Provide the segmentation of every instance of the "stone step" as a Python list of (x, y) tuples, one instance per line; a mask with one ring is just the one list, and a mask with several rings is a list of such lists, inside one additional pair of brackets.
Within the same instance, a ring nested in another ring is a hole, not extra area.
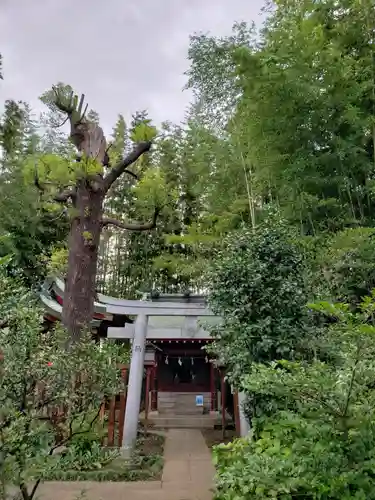
[[(185, 394), (178, 393), (169, 395), (167, 396), (163, 393), (158, 393), (158, 403), (165, 405), (172, 405), (176, 404), (183, 405), (191, 405), (191, 404), (195, 405), (196, 395), (191, 393)], [(205, 403), (211, 401), (211, 396), (208, 392), (208, 394), (203, 394), (203, 399)]]
[(159, 414), (161, 414), (167, 416), (181, 415), (182, 416), (187, 415), (198, 416), (198, 417), (204, 414), (202, 409), (199, 410), (201, 411), (196, 411), (191, 409), (183, 410), (168, 410), (163, 409), (159, 410)]
[[(196, 406), (195, 402), (193, 403), (183, 404), (179, 403), (171, 404), (163, 404), (163, 403), (159, 401), (158, 403), (158, 407), (160, 408), (171, 409), (177, 409), (177, 408), (181, 409), (198, 408), (202, 408), (202, 406)], [(204, 406), (209, 406), (210, 402), (207, 402), (202, 405)]]
[(158, 411), (159, 415), (157, 418), (162, 420), (155, 420), (155, 426), (170, 428), (174, 426), (178, 428), (210, 428), (214, 426), (209, 420), (203, 424), (200, 419), (209, 417), (208, 411), (211, 403), (211, 393), (203, 393), (204, 404), (200, 407), (196, 407), (196, 393), (186, 392), (158, 392)]
[(158, 395), (161, 398), (165, 400), (185, 399), (189, 399), (194, 398), (197, 394), (202, 395), (205, 397), (209, 397), (211, 393), (205, 393), (185, 392), (186, 393), (181, 392), (177, 392), (173, 393), (173, 392), (169, 393), (163, 392), (159, 392)]
[(192, 416), (185, 417), (181, 416), (168, 416), (160, 415), (156, 417), (149, 418), (149, 423), (152, 427), (156, 429), (165, 428), (187, 428), (196, 429), (213, 428), (216, 420), (209, 415), (202, 416), (198, 417)]
[[(166, 403), (158, 400), (159, 406), (162, 406), (166, 408), (177, 408), (175, 407), (183, 408), (196, 407), (195, 401), (185, 402), (172, 402)], [(211, 402), (209, 401), (204, 401), (204, 405), (206, 402), (207, 404)]]
[(209, 406), (199, 407), (192, 406), (182, 407), (184, 406), (165, 407), (162, 405), (158, 405), (158, 411), (164, 413), (174, 413), (187, 414), (187, 413), (191, 414), (195, 414), (199, 415), (204, 413), (204, 412), (209, 410)]
[[(178, 406), (183, 407), (196, 406), (196, 404), (195, 400), (189, 401), (182, 401), (168, 402), (164, 402), (159, 400), (158, 403), (166, 407), (174, 407)], [(204, 401), (204, 403), (207, 402), (209, 401)]]
[[(158, 407), (169, 408), (198, 408), (200, 407), (196, 405), (195, 401), (185, 403), (185, 402), (165, 403), (161, 401), (158, 401)], [(204, 401), (202, 406), (206, 406), (210, 405), (211, 401)]]

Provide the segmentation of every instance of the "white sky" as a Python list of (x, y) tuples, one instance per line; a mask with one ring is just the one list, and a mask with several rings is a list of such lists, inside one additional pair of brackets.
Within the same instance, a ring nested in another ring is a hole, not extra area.
[(8, 98), (27, 101), (37, 114), (44, 108), (37, 98), (44, 91), (59, 81), (71, 84), (76, 91), (85, 93), (90, 107), (99, 112), (104, 130), (109, 133), (120, 112), (128, 118), (137, 110), (148, 109), (151, 118), (158, 123), (165, 120), (176, 122), (182, 120), (191, 95), (182, 89), (187, 80), (183, 73), (188, 67), (187, 54), (189, 36), (195, 32), (209, 32), (215, 35), (229, 34), (234, 21), (261, 22), (260, 12), (265, 0), (38, 0), (0, 0), (0, 51), (3, 56), (4, 81), (0, 82), (0, 105)]

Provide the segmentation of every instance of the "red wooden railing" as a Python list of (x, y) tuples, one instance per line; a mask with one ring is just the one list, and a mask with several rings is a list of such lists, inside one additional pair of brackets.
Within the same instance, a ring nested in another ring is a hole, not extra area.
[[(123, 437), (123, 428), (125, 416), (127, 395), (127, 391), (128, 367), (121, 367), (121, 375), (123, 382), (123, 389), (119, 395), (111, 398), (110, 400), (103, 403), (101, 409), (100, 416), (100, 420), (104, 426), (105, 419), (108, 423), (108, 429), (107, 436), (102, 443), (108, 447), (121, 446)], [(116, 436), (117, 438), (117, 444), (116, 441)]]
[[(123, 437), (123, 428), (125, 416), (127, 394), (128, 366), (121, 366), (121, 375), (123, 382), (123, 389), (118, 395), (104, 401), (100, 407), (98, 420), (104, 428), (107, 427), (107, 432), (102, 441), (103, 445), (108, 447), (121, 446)], [(56, 433), (60, 433), (61, 427), (65, 420), (66, 408), (63, 404), (59, 406), (53, 405), (42, 405), (45, 398), (45, 389), (42, 384), (38, 384), (36, 391), (36, 397), (41, 403), (41, 411), (43, 418), (48, 419), (55, 429)], [(76, 384), (85, 383), (80, 376)]]

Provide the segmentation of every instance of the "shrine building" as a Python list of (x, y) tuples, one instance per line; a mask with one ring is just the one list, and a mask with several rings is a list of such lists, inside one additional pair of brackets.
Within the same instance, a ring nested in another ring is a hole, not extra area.
[[(241, 395), (233, 394), (225, 378), (225, 370), (219, 366), (216, 360), (211, 358), (206, 348), (211, 342), (210, 333), (204, 326), (217, 324), (221, 320), (211, 312), (203, 295), (177, 294), (148, 294), (141, 300), (128, 300), (115, 298), (98, 293), (95, 301), (92, 326), (100, 343), (107, 339), (117, 343), (130, 343), (132, 350), (128, 388), (128, 400), (125, 417), (124, 432), (125, 447), (131, 447), (135, 437), (139, 419), (146, 418), (155, 427), (169, 428), (182, 427), (213, 428), (219, 419), (219, 415), (222, 410), (229, 412), (225, 420), (238, 419), (241, 436), (249, 432), (241, 407)], [(46, 321), (53, 322), (61, 319), (65, 285), (63, 279), (53, 278), (44, 283), (41, 295)]]

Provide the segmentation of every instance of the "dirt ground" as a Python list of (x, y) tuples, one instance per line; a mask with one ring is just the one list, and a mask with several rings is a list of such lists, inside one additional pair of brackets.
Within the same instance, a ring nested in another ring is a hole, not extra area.
[(224, 437), (223, 436), (223, 431), (215, 429), (206, 429), (202, 431), (202, 433), (205, 439), (207, 445), (210, 449), (214, 446), (222, 443), (227, 444), (237, 437), (235, 430), (225, 430)]
[(143, 436), (139, 437), (139, 451), (141, 455), (146, 456), (159, 454), (157, 455), (163, 455), (164, 441), (164, 437), (157, 434), (149, 433), (149, 432)]

